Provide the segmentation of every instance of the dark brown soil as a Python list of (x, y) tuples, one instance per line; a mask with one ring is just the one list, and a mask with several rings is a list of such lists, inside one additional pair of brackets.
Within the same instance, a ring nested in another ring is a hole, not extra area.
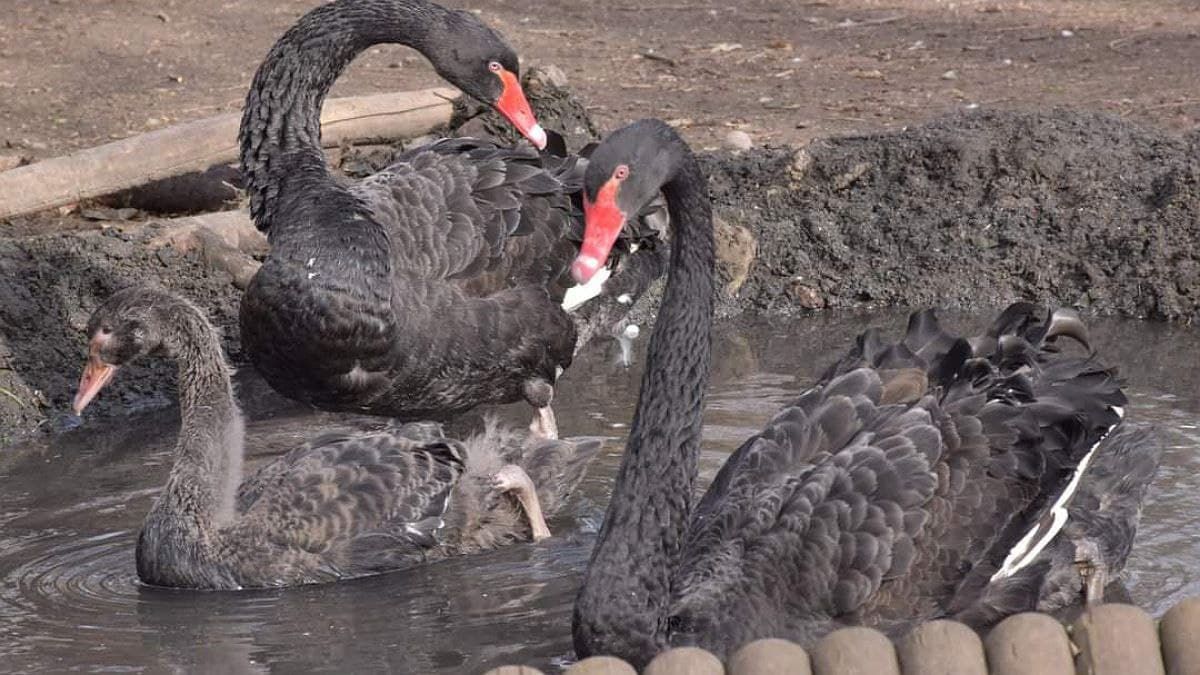
[[(199, 303), (223, 332), (228, 353), (238, 361), (237, 312), (240, 295), (228, 274), (207, 268), (197, 254), (179, 255), (170, 247), (152, 250), (145, 243), (153, 234), (152, 228), (130, 236), (112, 228), (101, 231), (0, 239), (0, 347), (8, 352), (0, 354), (0, 444), (27, 429), (71, 423), (69, 408), (87, 353), (83, 331), (90, 313), (115, 290), (136, 283), (155, 283), (173, 289)], [(174, 395), (174, 373), (162, 361), (148, 365), (132, 364), (96, 404), (99, 414), (168, 403)]]
[[(482, 17), (506, 33), (529, 62), (560, 64), (583, 105), (553, 96), (537, 104), (550, 124), (566, 130), (575, 149), (596, 131), (645, 115), (671, 119), (701, 151), (719, 216), (754, 235), (758, 253), (738, 294), (720, 301), (721, 316), (871, 305), (939, 305), (970, 309), (1026, 298), (1108, 313), (1190, 322), (1200, 317), (1200, 136), (1193, 132), (1200, 110), (1191, 72), (1200, 60), (1200, 9), (1189, 2), (1132, 3), (1100, 0), (1024, 3), (850, 0), (838, 3), (750, 0), (731, 6), (704, 3), (663, 5), (482, 0)], [(171, 123), (237, 109), (251, 72), (273, 39), (316, 0), (155, 3), (10, 0), (0, 18), (0, 155), (38, 159)], [(209, 269), (197, 255), (145, 247), (148, 232), (129, 233), (74, 213), (42, 215), (0, 223), (0, 442), (35, 428), (72, 422), (66, 412), (84, 357), (83, 323), (91, 310), (113, 290), (133, 281), (162, 283), (198, 301), (222, 328), (231, 358), (241, 363), (236, 324), (238, 293), (227, 273)], [(366, 53), (334, 90), (341, 94), (431, 86), (438, 80), (418, 56), (386, 46)], [(172, 374), (161, 368), (131, 368), (96, 406), (97, 413), (170, 401)], [(729, 128), (747, 131), (758, 148), (738, 155), (716, 150)], [(351, 153), (344, 169), (365, 171), (381, 158)], [(466, 110), (465, 132), (493, 129)]]
[(726, 310), (791, 311), (814, 300), (832, 307), (872, 305), (944, 306), (968, 309), (995, 306), (1021, 299), (1072, 306), (1096, 313), (1192, 322), (1200, 317), (1200, 135), (1181, 138), (1102, 115), (1061, 110), (1043, 113), (980, 112), (959, 114), (899, 133), (838, 137), (817, 141), (798, 153), (787, 148), (705, 159), (717, 210), (730, 222), (743, 224), (757, 234), (759, 255), (747, 283)]

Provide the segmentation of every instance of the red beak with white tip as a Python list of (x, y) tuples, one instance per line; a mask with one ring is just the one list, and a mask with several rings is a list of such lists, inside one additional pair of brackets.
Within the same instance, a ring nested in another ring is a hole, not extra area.
[(619, 182), (615, 179), (609, 179), (598, 192), (595, 201), (584, 198), (585, 226), (584, 238), (579, 253), (571, 267), (572, 276), (577, 283), (584, 284), (604, 265), (626, 221), (626, 216), (615, 203)]
[(509, 120), (519, 132), (531, 142), (537, 149), (542, 150), (547, 146), (547, 134), (537, 121), (532, 111), (531, 107), (515, 74), (505, 69), (500, 69), (495, 73), (501, 80), (503, 87), (502, 92), (496, 103), (497, 110)]

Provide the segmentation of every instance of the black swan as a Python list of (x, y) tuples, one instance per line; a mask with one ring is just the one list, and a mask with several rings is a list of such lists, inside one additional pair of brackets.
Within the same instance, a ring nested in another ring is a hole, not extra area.
[(666, 124), (642, 120), (610, 135), (592, 155), (585, 181), (587, 244), (573, 272), (585, 280), (629, 214), (662, 188), (675, 226), (667, 288), (653, 333), (626, 452), (573, 615), (574, 644), (579, 657), (609, 653), (641, 665), (666, 646), (695, 644), (721, 655), (755, 638), (780, 637), (808, 643), (842, 624), (867, 624), (896, 635), (920, 620), (950, 616), (982, 630), (1007, 614), (1036, 608), (1047, 611), (1085, 595), (1095, 601), (1108, 576), (1120, 570), (1130, 549), (1144, 493), (1155, 473), (1161, 449), (1150, 433), (1120, 424), (1126, 399), (1113, 375), (1091, 356), (1070, 356), (1059, 343), (1064, 336), (1087, 344), (1087, 330), (1074, 314), (1017, 303), (1003, 311), (984, 336), (966, 341), (942, 331), (931, 311), (913, 313), (904, 340), (889, 344), (870, 331), (812, 387), (731, 455), (702, 498), (694, 497), (705, 388), (709, 374), (712, 312), (713, 235), (705, 180), (689, 148)]
[(182, 422), (169, 479), (145, 520), (136, 549), (138, 577), (147, 584), (200, 589), (235, 589), (316, 583), (404, 568), (439, 558), (549, 536), (544, 514), (556, 512), (599, 450), (599, 440), (560, 441), (513, 435), (489, 423), (484, 434), (462, 442), (444, 437), (436, 423), (414, 423), (368, 432), (327, 433), (269, 463), (242, 479), (244, 425), (215, 328), (194, 304), (160, 290), (136, 287), (115, 293), (93, 313), (88, 323), (89, 357), (73, 407), (80, 413), (121, 367), (142, 355), (158, 353), (177, 362)]
[[(584, 314), (568, 315), (562, 304), (578, 305), (567, 269), (577, 252), (582, 225), (576, 215), (584, 158), (541, 156), (529, 147), (505, 148), (475, 139), (448, 139), (405, 152), (383, 171), (351, 184), (334, 178), (321, 151), (319, 113), (330, 86), (357, 53), (376, 43), (393, 42), (411, 46), (429, 58), (439, 74), (471, 96), (497, 108), (539, 148), (547, 143), (517, 82), (517, 56), (501, 38), (469, 12), (449, 10), (426, 0), (340, 0), (310, 11), (279, 39), (258, 69), (248, 95), (240, 132), (241, 160), (255, 225), (269, 234), (270, 254), (245, 291), (240, 318), (243, 346), (260, 373), (280, 393), (327, 410), (364, 412), (408, 420), (448, 417), (480, 404), (525, 400), (538, 408), (533, 427), (551, 438), (556, 432), (550, 405), (557, 376), (571, 363)], [(602, 294), (626, 310), (653, 277), (637, 272), (621, 291), (593, 288), (581, 298)], [(634, 243), (627, 259), (665, 257), (663, 251)], [(618, 277), (620, 255), (607, 260)], [(615, 323), (612, 311), (595, 315)], [(654, 263), (633, 265), (638, 270), (654, 269)]]

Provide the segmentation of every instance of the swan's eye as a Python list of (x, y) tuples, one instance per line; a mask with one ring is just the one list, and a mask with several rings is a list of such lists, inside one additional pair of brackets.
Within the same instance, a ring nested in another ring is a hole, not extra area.
[(627, 177), (629, 173), (629, 169), (627, 165), (622, 164), (622, 165), (617, 166), (613, 173), (613, 177), (618, 180), (623, 180)]
[(500, 63), (495, 61), (491, 61), (488, 65), (489, 70), (495, 73), (499, 73), (503, 69)]

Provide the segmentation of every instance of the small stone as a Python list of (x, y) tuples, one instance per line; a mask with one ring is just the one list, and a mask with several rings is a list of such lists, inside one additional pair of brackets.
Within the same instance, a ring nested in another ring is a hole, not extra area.
[(941, 75), (941, 79), (946, 80), (954, 80), (958, 79), (958, 74), (956, 70), (948, 70)]
[(792, 162), (789, 167), (789, 177), (793, 184), (801, 182), (806, 176), (814, 161), (811, 154), (804, 148), (798, 148), (794, 154)]
[(1063, 38), (1069, 38), (1074, 36), (1074, 32), (1070, 30), (1062, 30), (1060, 34)]
[(875, 69), (855, 69), (851, 71), (851, 75), (859, 79), (880, 80), (885, 79), (885, 75), (881, 70)]
[(807, 309), (823, 309), (826, 305), (825, 300), (816, 289), (804, 283), (799, 278), (791, 282), (787, 290), (788, 295), (800, 306)]
[(546, 66), (536, 66), (530, 69), (527, 78), (530, 84), (535, 83), (544, 87), (560, 89), (565, 89), (568, 85), (568, 79), (566, 73), (559, 66), (551, 64)]
[(735, 151), (745, 151), (753, 148), (753, 142), (750, 136), (746, 132), (739, 130), (732, 130), (725, 135), (723, 141), (726, 147)]
[(170, 267), (176, 259), (176, 253), (173, 248), (164, 246), (159, 248), (155, 251), (155, 256), (164, 267)]
[(25, 162), (25, 158), (20, 155), (0, 155), (0, 171), (3, 171), (20, 166)]
[(734, 297), (748, 278), (757, 253), (757, 241), (752, 232), (745, 226), (729, 223), (719, 216), (715, 216), (713, 221), (716, 252), (716, 267), (720, 278), (724, 283), (724, 291), (728, 297)]
[(838, 191), (844, 190), (855, 183), (871, 170), (873, 164), (866, 162), (860, 162), (851, 167), (849, 171), (836, 177), (833, 181), (833, 188)]

